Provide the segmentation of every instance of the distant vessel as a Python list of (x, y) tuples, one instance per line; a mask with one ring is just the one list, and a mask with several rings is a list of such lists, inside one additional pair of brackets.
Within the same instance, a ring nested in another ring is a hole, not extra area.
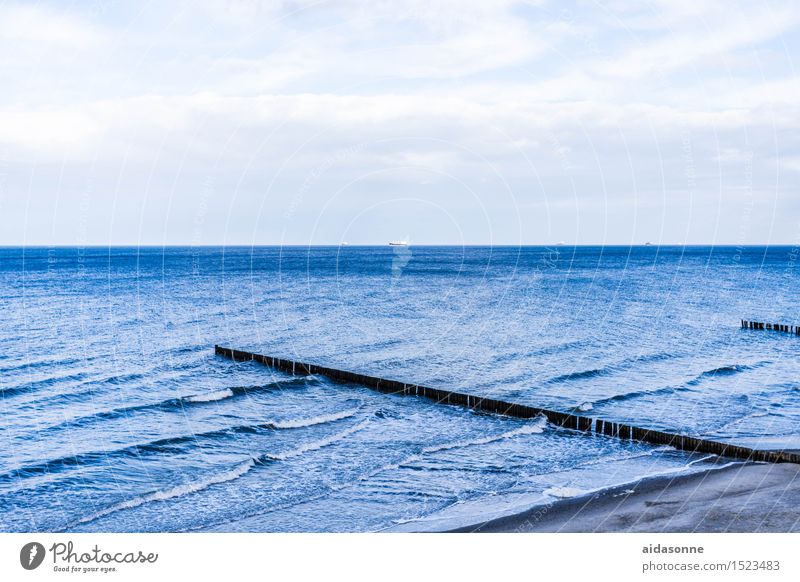
[(650, 242), (646, 242), (644, 246), (652, 246), (652, 243)]
[(349, 242), (344, 241), (340, 243), (340, 246), (349, 246)]
[(403, 240), (404, 241), (392, 241), (388, 242), (389, 246), (408, 246), (409, 243), (407, 241)]

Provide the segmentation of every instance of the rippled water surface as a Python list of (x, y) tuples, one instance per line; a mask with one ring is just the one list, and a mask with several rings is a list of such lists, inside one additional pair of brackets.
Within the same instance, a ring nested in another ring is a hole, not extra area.
[(622, 421), (764, 448), (800, 448), (800, 336), (740, 329), (740, 318), (800, 324), (796, 248), (662, 247), (447, 248), (415, 246), (394, 248), (0, 248), (0, 529), (98, 531), (357, 531), (466, 522), (657, 473), (703, 469), (705, 457), (553, 428), (541, 420), (523, 421), (475, 413), (410, 397), (389, 396), (315, 377), (293, 377), (251, 363), (237, 364), (213, 355), (218, 344), (406, 381)]

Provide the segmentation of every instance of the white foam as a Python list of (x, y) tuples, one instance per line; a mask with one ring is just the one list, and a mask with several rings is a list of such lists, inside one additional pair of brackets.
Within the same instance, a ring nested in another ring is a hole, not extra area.
[(689, 462), (689, 463), (685, 466), (690, 467), (697, 463), (703, 462), (708, 460), (716, 458), (716, 455), (707, 455), (707, 456), (696, 459)]
[(576, 408), (580, 411), (584, 412), (589, 411), (593, 409), (593, 404), (590, 402), (585, 402)]
[(216, 401), (231, 397), (234, 395), (232, 389), (224, 389), (208, 393), (185, 397), (184, 400), (188, 402), (198, 403)]
[(369, 423), (369, 419), (333, 435), (320, 440), (307, 443), (297, 448), (283, 453), (273, 454), (265, 454), (264, 458), (281, 461), (298, 456), (310, 451), (317, 450), (324, 447), (339, 441), (354, 433), (364, 429)]
[(544, 494), (548, 495), (552, 497), (563, 498), (569, 498), (579, 496), (588, 493), (588, 491), (576, 488), (566, 487), (552, 487), (544, 491)]
[(545, 416), (539, 416), (534, 421), (527, 423), (521, 427), (507, 432), (471, 440), (463, 441), (459, 441), (423, 448), (422, 453), (432, 453), (452, 449), (472, 446), (486, 444), (500, 440), (514, 437), (519, 435), (536, 434), (544, 432), (547, 422)]
[(280, 421), (275, 421), (270, 424), (277, 429), (283, 429), (302, 428), (337, 421), (354, 416), (358, 412), (358, 408), (350, 410), (308, 418), (304, 418)]
[(613, 495), (613, 497), (620, 497), (628, 495), (635, 493), (635, 489), (625, 489)]
[(403, 518), (393, 519), (392, 522), (393, 524), (397, 524), (399, 525), (416, 522), (420, 521), (420, 517), (415, 517), (411, 518)]
[(184, 484), (168, 489), (157, 491), (110, 506), (94, 514), (80, 519), (77, 523), (87, 523), (116, 512), (137, 507), (153, 501), (161, 501), (194, 493), (207, 488), (213, 485), (233, 480), (247, 473), (256, 463), (251, 459), (225, 472), (219, 473), (197, 481)]
[(713, 432), (717, 434), (722, 433), (726, 429), (755, 418), (765, 417), (770, 415), (770, 411), (756, 411), (739, 418), (726, 423)]

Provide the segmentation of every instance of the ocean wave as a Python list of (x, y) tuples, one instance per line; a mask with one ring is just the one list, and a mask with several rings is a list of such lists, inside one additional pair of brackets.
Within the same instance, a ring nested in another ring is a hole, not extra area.
[[(585, 490), (566, 486), (554, 486), (542, 492), (552, 497), (563, 498), (569, 498), (592, 493), (598, 493), (622, 486), (637, 484), (643, 480), (665, 475), (680, 475), (694, 470), (707, 471), (715, 471), (735, 465), (745, 464), (745, 461), (730, 461), (726, 463), (719, 464), (717, 455), (709, 454), (696, 459), (691, 459), (682, 466), (670, 468), (631, 477), (623, 482)], [(655, 452), (669, 452), (677, 450), (670, 446), (662, 446), (651, 450), (649, 454)], [(695, 469), (695, 465), (706, 463), (710, 461), (714, 462), (711, 466), (700, 469)], [(599, 459), (590, 463), (584, 463), (578, 466), (583, 466), (599, 462), (603, 459)], [(573, 467), (565, 471), (575, 470)], [(628, 460), (623, 458), (617, 460)]]
[[(625, 401), (637, 398), (649, 396), (654, 396), (693, 391), (693, 387), (697, 386), (706, 380), (718, 376), (726, 376), (749, 370), (755, 369), (768, 362), (761, 362), (754, 364), (736, 364), (717, 367), (702, 372), (682, 385), (666, 386), (661, 388), (636, 390), (599, 399), (592, 402), (580, 404), (584, 406), (588, 405), (594, 407), (613, 402)], [(748, 395), (740, 395), (735, 398), (748, 399)]]
[(106, 375), (91, 374), (83, 372), (76, 372), (71, 374), (46, 378), (7, 388), (0, 388), (0, 397), (27, 394), (31, 394), (32, 398), (26, 401), (26, 405), (34, 404), (38, 407), (55, 405), (62, 402), (73, 403), (94, 399), (95, 395), (105, 387), (128, 384), (148, 377), (143, 373), (137, 373)]
[(750, 369), (750, 366), (744, 365), (728, 365), (715, 368), (703, 372), (697, 377), (705, 377), (710, 376), (732, 374), (743, 370)]
[[(600, 487), (586, 489), (582, 489), (566, 486), (553, 486), (543, 491), (545, 495), (561, 499), (605, 492), (616, 488), (629, 487), (613, 496), (618, 497), (635, 492), (635, 486), (644, 480), (667, 475), (680, 475), (697, 472), (715, 472), (731, 466), (743, 465), (746, 461), (731, 461), (719, 464), (717, 455), (709, 455), (688, 461), (685, 465), (642, 474), (629, 476), (622, 482), (608, 484)], [(672, 447), (658, 447), (652, 451), (676, 450)], [(695, 465), (708, 462), (713, 461), (709, 466), (697, 469)], [(525, 507), (526, 511), (532, 509), (535, 505)], [(567, 472), (575, 469), (571, 468), (558, 472)]]
[(638, 449), (630, 451), (616, 452), (600, 455), (577, 463), (566, 468), (547, 471), (549, 475), (572, 472), (580, 469), (597, 465), (608, 465), (614, 463), (622, 463), (637, 459), (650, 457), (658, 453), (677, 452), (677, 448), (667, 445), (663, 445), (654, 448)]
[(0, 475), (0, 483), (14, 482), (48, 473), (57, 473), (70, 468), (94, 465), (112, 458), (126, 457), (139, 459), (143, 454), (168, 452), (172, 449), (186, 443), (191, 443), (239, 434), (252, 434), (266, 430), (283, 430), (303, 428), (334, 422), (355, 416), (359, 412), (359, 408), (313, 417), (229, 426), (209, 431), (178, 435), (104, 451), (91, 451), (48, 460), (37, 464), (18, 467)]
[(271, 382), (266, 384), (245, 386), (237, 386), (215, 390), (211, 392), (189, 395), (167, 400), (149, 405), (143, 406), (162, 408), (182, 407), (188, 404), (202, 404), (225, 399), (236, 396), (245, 396), (251, 393), (269, 392), (269, 391), (287, 388), (294, 386), (305, 386), (309, 381), (305, 378), (296, 378), (291, 380)]
[(360, 409), (352, 409), (340, 412), (303, 419), (297, 419), (281, 421), (275, 421), (269, 424), (274, 428), (279, 429), (286, 429), (301, 428), (333, 422), (354, 416)]
[(398, 418), (400, 415), (396, 411), (380, 408), (374, 412), (374, 416), (378, 418)]
[(785, 415), (774, 411), (757, 410), (738, 418), (734, 419), (720, 426), (711, 432), (710, 435), (721, 436), (731, 436), (724, 433), (725, 430), (755, 418), (761, 418), (770, 416), (775, 417), (785, 417)]
[(651, 362), (667, 360), (676, 357), (676, 354), (665, 352), (659, 352), (655, 353), (636, 356), (595, 368), (571, 372), (553, 377), (546, 380), (546, 384), (554, 384), (603, 376), (627, 369), (637, 364)]
[(585, 403), (580, 406), (588, 404), (593, 408), (607, 403), (626, 401), (633, 399), (649, 396), (671, 394), (681, 392), (693, 391), (685, 386), (668, 386), (666, 387), (652, 389), (636, 390), (596, 400), (590, 403)]
[(538, 434), (542, 433), (546, 429), (547, 421), (544, 416), (540, 416), (530, 422), (526, 423), (520, 427), (506, 432), (470, 440), (452, 442), (423, 448), (421, 452), (427, 454), (459, 448), (488, 444), (497, 441), (522, 435)]
[(306, 443), (294, 449), (289, 450), (283, 453), (265, 454), (260, 457), (256, 462), (263, 463), (266, 461), (281, 461), (296, 457), (308, 452), (320, 449), (335, 443), (367, 427), (371, 420), (367, 419), (356, 425), (328, 437), (319, 440)]
[(742, 372), (757, 369), (768, 363), (768, 361), (763, 361), (752, 364), (734, 364), (721, 366), (703, 371), (686, 384), (692, 386), (699, 384), (705, 380), (719, 376), (730, 376)]
[(600, 368), (595, 368), (559, 375), (551, 378), (546, 381), (547, 384), (555, 384), (577, 380), (596, 377), (605, 375), (611, 372), (612, 368), (610, 367), (602, 367)]
[[(237, 520), (245, 519), (287, 509), (314, 499), (318, 499), (329, 495), (331, 491), (342, 491), (370, 480), (383, 472), (409, 466), (408, 464), (421, 459), (425, 449), (418, 454), (408, 455), (401, 459), (374, 468), (360, 475), (355, 479), (342, 483), (328, 485), (315, 495), (305, 496), (266, 509), (261, 509), (256, 512), (246, 512), (236, 517)], [(497, 440), (528, 432), (532, 434), (541, 432), (547, 423), (543, 416), (530, 426), (523, 427), (492, 437), (486, 437), (491, 440)], [(203, 530), (230, 522), (227, 520), (208, 523), (188, 529), (185, 531)], [(443, 449), (469, 446), (469, 441), (461, 441), (431, 448), (435, 449), (439, 448)], [(431, 492), (425, 493), (432, 497), (441, 497)], [(340, 435), (334, 435), (336, 441), (344, 437)], [(319, 440), (316, 445), (323, 444)], [(273, 457), (266, 460), (275, 460)], [(333, 440), (329, 438), (324, 441)], [(301, 447), (307, 449), (311, 447)]]
[(163, 501), (196, 493), (214, 485), (232, 481), (246, 474), (256, 465), (264, 464), (265, 460), (283, 460), (330, 445), (364, 428), (369, 424), (369, 419), (359, 424), (324, 439), (312, 442), (291, 451), (278, 455), (266, 454), (256, 458), (252, 458), (226, 471), (208, 476), (199, 480), (156, 491), (115, 504), (78, 520), (75, 525), (88, 523), (109, 515), (123, 510), (135, 508), (154, 501)]
[(174, 354), (178, 354), (198, 352), (205, 352), (208, 348), (204, 345), (192, 345), (190, 346), (178, 347), (170, 349), (170, 352)]
[(234, 396), (233, 390), (229, 388), (224, 389), (208, 393), (184, 397), (182, 400), (188, 403), (202, 403), (222, 400)]
[[(581, 339), (570, 341), (557, 343), (535, 349), (524, 353), (522, 357), (533, 357), (554, 354), (562, 354), (569, 350), (586, 346), (592, 343), (592, 339)], [(496, 357), (494, 362), (501, 362), (505, 361), (516, 360), (520, 358), (520, 353), (514, 352)]]
[(107, 383), (116, 385), (129, 383), (129, 382), (145, 378), (145, 374), (140, 373), (119, 374), (85, 383), (84, 385), (105, 384)]
[(247, 473), (256, 464), (252, 458), (226, 471), (215, 474), (196, 481), (161, 490), (156, 491), (115, 504), (78, 520), (77, 524), (88, 523), (122, 510), (131, 509), (155, 501), (162, 501), (195, 493), (214, 485), (234, 480)]
[(79, 383), (88, 376), (85, 373), (79, 372), (77, 373), (67, 374), (45, 378), (31, 382), (27, 382), (7, 387), (0, 387), (0, 398), (7, 397), (36, 392), (43, 388), (50, 388), (63, 382), (74, 382)]
[(303, 378), (291, 379), (293, 380), (280, 381), (259, 385), (229, 387), (220, 389), (207, 393), (196, 394), (173, 398), (137, 405), (117, 408), (71, 419), (61, 423), (38, 429), (37, 433), (48, 431), (61, 430), (65, 428), (76, 427), (100, 420), (106, 420), (124, 417), (132, 413), (150, 410), (182, 410), (189, 406), (206, 404), (233, 397), (288, 388), (295, 386), (306, 386), (310, 380)]
[(89, 359), (88, 357), (86, 360), (75, 358), (52, 359), (45, 359), (26, 361), (7, 366), (0, 367), (0, 373), (5, 374), (21, 370), (29, 371), (40, 368), (57, 366), (62, 367), (69, 366)]
[(579, 496), (584, 495), (589, 491), (576, 488), (568, 487), (551, 487), (544, 491), (544, 494), (552, 497), (563, 498), (570, 498)]

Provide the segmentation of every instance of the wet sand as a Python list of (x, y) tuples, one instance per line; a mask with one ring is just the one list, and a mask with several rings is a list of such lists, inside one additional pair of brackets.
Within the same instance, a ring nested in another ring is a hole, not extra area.
[(518, 514), (496, 519), (453, 531), (491, 532), (800, 532), (800, 464), (758, 464), (746, 463), (680, 477), (655, 477), (633, 484), (575, 498), (562, 500)]

